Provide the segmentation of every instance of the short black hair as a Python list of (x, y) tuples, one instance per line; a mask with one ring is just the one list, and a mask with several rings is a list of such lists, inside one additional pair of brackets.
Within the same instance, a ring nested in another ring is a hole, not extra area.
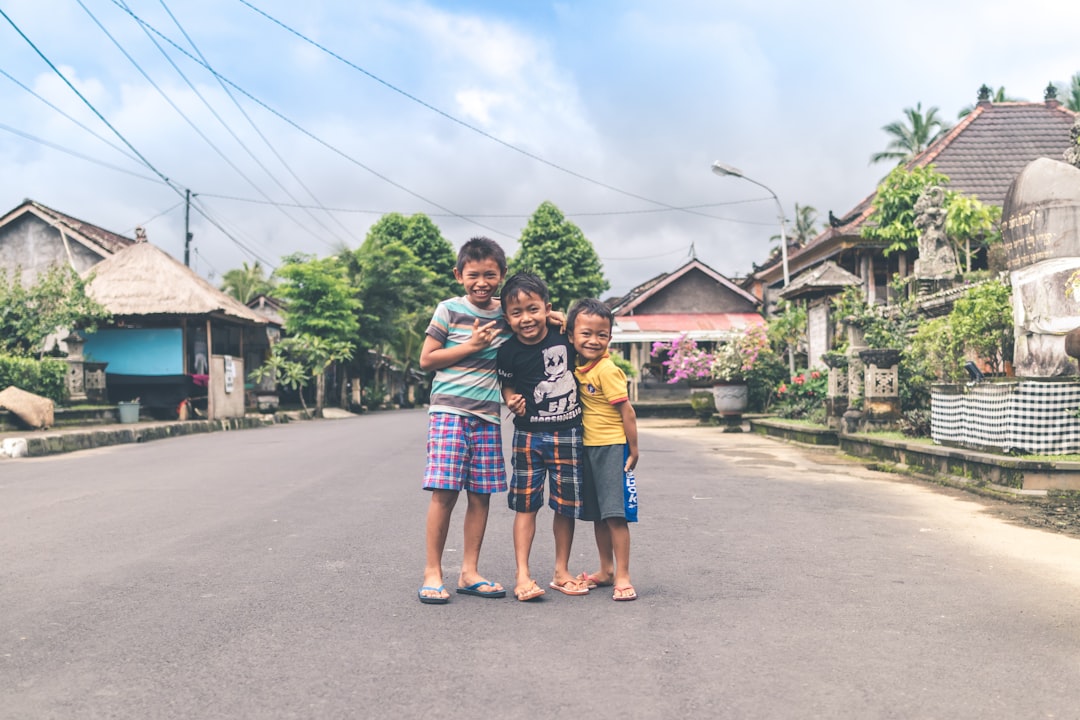
[(574, 303), (569, 312), (567, 319), (567, 329), (572, 333), (576, 318), (582, 314), (595, 316), (607, 320), (609, 324), (609, 328), (613, 327), (614, 321), (614, 316), (610, 308), (600, 300), (592, 298), (585, 298)]
[(466, 262), (477, 262), (490, 259), (495, 261), (500, 269), (501, 273), (505, 275), (507, 267), (505, 252), (497, 242), (486, 237), (478, 236), (467, 241), (459, 250), (456, 265), (456, 269), (459, 273), (463, 271)]
[(501, 303), (505, 313), (507, 302), (523, 294), (530, 294), (538, 296), (546, 303), (550, 303), (550, 292), (544, 280), (534, 273), (526, 272), (518, 272), (508, 278), (503, 286), (501, 296)]

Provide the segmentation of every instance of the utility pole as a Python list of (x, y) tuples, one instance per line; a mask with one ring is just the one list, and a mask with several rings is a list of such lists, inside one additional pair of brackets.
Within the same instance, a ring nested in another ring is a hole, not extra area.
[(190, 243), (192, 238), (192, 234), (189, 230), (191, 193), (190, 189), (186, 189), (185, 222), (184, 262), (185, 267), (190, 267)]

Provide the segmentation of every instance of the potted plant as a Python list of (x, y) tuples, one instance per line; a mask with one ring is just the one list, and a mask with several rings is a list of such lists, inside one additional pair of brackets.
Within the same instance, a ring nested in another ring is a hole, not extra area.
[(760, 324), (743, 329), (729, 340), (721, 343), (714, 350), (706, 350), (699, 347), (695, 340), (684, 334), (671, 341), (653, 343), (652, 356), (667, 354), (662, 364), (668, 371), (670, 384), (685, 380), (691, 383), (711, 383), (717, 412), (721, 414), (738, 415), (746, 408), (748, 400), (747, 375), (753, 371), (763, 353), (770, 349), (765, 327)]

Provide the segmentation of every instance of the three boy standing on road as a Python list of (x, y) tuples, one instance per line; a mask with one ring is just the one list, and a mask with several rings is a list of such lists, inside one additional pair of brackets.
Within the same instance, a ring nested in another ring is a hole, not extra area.
[[(552, 313), (547, 287), (539, 277), (521, 272), (508, 280), (500, 302), (495, 296), (506, 272), (505, 254), (495, 241), (475, 237), (460, 249), (454, 275), (465, 288), (465, 296), (440, 302), (429, 326), (419, 362), (422, 370), (436, 370), (431, 393), (424, 488), (432, 492), (426, 523), (426, 565), (418, 599), (425, 604), (446, 604), (450, 597), (443, 583), (442, 559), (451, 513), (462, 488), (467, 491), (464, 550), (457, 592), (491, 598), (505, 597), (505, 588), (482, 577), (477, 568), (492, 493), (507, 489), (499, 422), (499, 395), (516, 416), (509, 506), (515, 511), (514, 536), (516, 566), (515, 597), (524, 602), (545, 594), (532, 577), (528, 563), (545, 482), (549, 480), (549, 504), (552, 508), (557, 561), (550, 587), (569, 595), (586, 595), (593, 587), (614, 585), (613, 600), (633, 600), (637, 596), (629, 580), (629, 533), (625, 522), (636, 519), (636, 489), (623, 472), (632, 471), (638, 456), (636, 422), (625, 393), (626, 379), (607, 355), (613, 318), (598, 300), (574, 309), (583, 335), (580, 344), (549, 324), (562, 322), (560, 313)], [(568, 568), (575, 520), (586, 516), (595, 520), (600, 570), (573, 577)], [(579, 352), (589, 372), (602, 368), (604, 391), (590, 383), (584, 411), (584, 433), (573, 360)], [(620, 445), (588, 462), (583, 446)], [(611, 432), (611, 407), (625, 431), (619, 436)], [(615, 489), (634, 504), (614, 507)], [(614, 389), (621, 375), (622, 395)], [(608, 462), (618, 452), (620, 462)]]

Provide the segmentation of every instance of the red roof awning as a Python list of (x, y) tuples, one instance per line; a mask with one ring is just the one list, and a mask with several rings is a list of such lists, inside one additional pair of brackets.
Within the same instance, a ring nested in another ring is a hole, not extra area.
[(672, 339), (681, 334), (685, 334), (697, 340), (725, 340), (733, 333), (751, 326), (765, 324), (765, 319), (757, 313), (696, 313), (694, 314), (659, 314), (616, 316), (612, 342), (652, 342)]

